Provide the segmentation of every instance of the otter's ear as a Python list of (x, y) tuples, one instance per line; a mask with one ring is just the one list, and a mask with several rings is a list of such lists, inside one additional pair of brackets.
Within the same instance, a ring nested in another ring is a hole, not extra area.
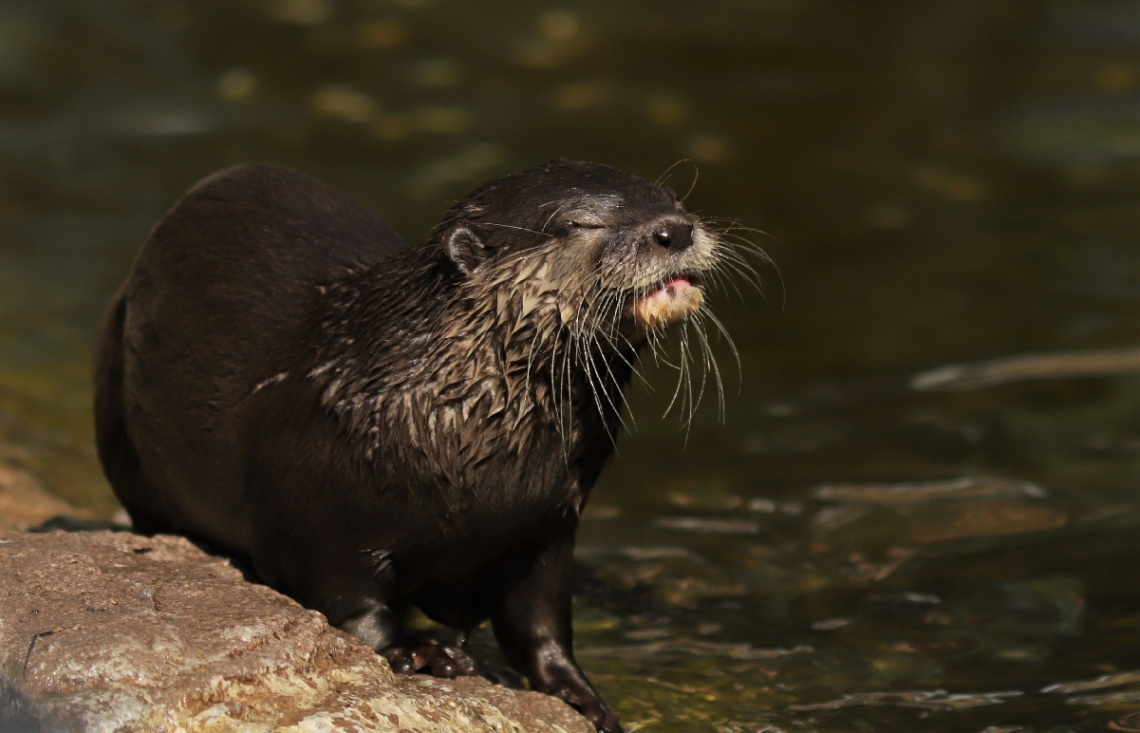
[(449, 231), (445, 236), (443, 243), (447, 255), (463, 273), (469, 275), (475, 271), (488, 254), (483, 233), (466, 226), (457, 226)]

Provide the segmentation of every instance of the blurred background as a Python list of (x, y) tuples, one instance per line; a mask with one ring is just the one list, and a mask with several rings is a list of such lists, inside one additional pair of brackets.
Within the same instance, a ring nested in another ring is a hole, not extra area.
[[(716, 350), (727, 388), (723, 418), (711, 393), (688, 425), (676, 409), (662, 419), (676, 375), (650, 366), (630, 397), (635, 427), (596, 489), (582, 527), (576, 622), (580, 662), (633, 731), (1040, 732), (1140, 729), (1140, 501), (1140, 7), (1135, 0), (875, 0), (569, 0), (558, 4), (443, 0), (0, 0), (0, 495), (37, 487), (97, 518), (118, 510), (93, 455), (88, 362), (99, 317), (149, 229), (184, 189), (217, 168), (255, 159), (292, 165), (347, 190), (388, 219), (411, 242), (421, 241), (449, 204), (479, 182), (554, 158), (594, 159), (652, 179), (666, 172), (691, 209), (738, 230), (776, 263), (760, 267), (766, 286), (710, 295), (740, 354), (722, 340)], [(488, 630), (473, 638), (476, 656), (500, 665)]]

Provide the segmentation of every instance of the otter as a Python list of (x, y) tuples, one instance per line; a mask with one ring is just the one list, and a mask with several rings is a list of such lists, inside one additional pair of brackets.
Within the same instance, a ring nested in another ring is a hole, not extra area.
[(556, 161), (485, 184), (454, 205), (422, 245), (406, 247), (394, 230), (348, 196), (300, 172), (261, 163), (218, 172), (190, 189), (151, 231), (104, 319), (95, 359), (95, 418), (98, 454), (109, 482), (140, 533), (180, 533), (237, 558), (262, 580), (372, 645), (396, 671), (450, 677), (477, 673), (475, 662), (456, 646), (412, 634), (402, 623), (410, 606), (465, 635), (488, 618), (506, 659), (538, 690), (563, 698), (605, 733), (621, 731), (616, 712), (603, 702), (573, 657), (571, 623), (571, 567), (576, 528), (591, 489), (612, 452), (638, 350), (670, 326), (704, 310), (702, 284), (722, 262), (723, 242), (667, 187), (596, 163)]

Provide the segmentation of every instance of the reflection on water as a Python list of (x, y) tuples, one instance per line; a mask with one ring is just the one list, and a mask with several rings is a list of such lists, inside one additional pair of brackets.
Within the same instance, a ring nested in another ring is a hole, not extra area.
[[(1133, 0), (972, 0), (950, 4), (784, 0), (535, 5), (449, 0), (241, 0), (237, 2), (8, 0), (0, 14), (0, 463), (27, 470), (56, 493), (106, 515), (115, 510), (90, 446), (88, 363), (95, 324), (149, 227), (183, 189), (213, 169), (250, 159), (283, 162), (331, 180), (382, 212), (413, 241), (424, 235), (448, 202), (482, 179), (555, 157), (598, 159), (652, 178), (682, 158), (669, 179), (695, 210), (744, 222), (776, 261), (764, 297), (719, 293), (712, 298), (740, 351), (740, 379), (723, 349), (731, 386), (724, 424), (703, 408), (686, 431), (656, 418), (671, 394), (671, 373), (651, 366), (631, 400), (637, 427), (603, 478), (583, 526), (577, 625), (582, 662), (634, 729), (649, 731), (1140, 731), (1140, 591), (1129, 562), (1140, 554), (1140, 391), (1134, 347), (1140, 331), (1137, 8)], [(494, 655), (489, 633), (473, 639), (480, 655)]]

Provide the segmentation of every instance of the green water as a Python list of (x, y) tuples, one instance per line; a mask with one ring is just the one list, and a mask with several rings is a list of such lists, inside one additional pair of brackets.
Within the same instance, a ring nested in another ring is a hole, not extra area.
[[(913, 376), (942, 366), (1030, 354), (1085, 354), (1134, 348), (1140, 335), (1140, 9), (1133, 0), (967, 0), (951, 3), (833, 0), (580, 1), (555, 5), (447, 0), (205, 0), (5, 0), (0, 3), (0, 461), (31, 470), (50, 490), (109, 517), (116, 506), (93, 458), (87, 361), (99, 315), (151, 225), (186, 186), (215, 169), (250, 159), (283, 162), (334, 182), (382, 213), (410, 240), (421, 239), (450, 201), (481, 180), (557, 157), (596, 159), (653, 178), (683, 158), (670, 177), (692, 207), (707, 216), (740, 221), (779, 266), (763, 270), (766, 292), (716, 293), (712, 298), (740, 353), (739, 370), (726, 343), (717, 350), (727, 386), (723, 421), (711, 396), (685, 429), (675, 411), (661, 420), (675, 376), (652, 367), (630, 397), (635, 427), (599, 484), (580, 533), (579, 659), (631, 729), (648, 731), (1053, 733), (1140, 728), (1140, 506), (1140, 380), (1135, 369), (1094, 368), (1077, 377), (1054, 365), (1033, 378), (915, 390)], [(476, 653), (493, 657), (489, 635), (475, 636)]]

